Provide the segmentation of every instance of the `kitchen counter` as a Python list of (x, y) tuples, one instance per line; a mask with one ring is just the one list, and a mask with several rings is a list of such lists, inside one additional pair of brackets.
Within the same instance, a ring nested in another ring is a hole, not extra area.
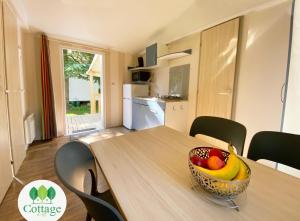
[(172, 99), (162, 98), (152, 97), (148, 96), (150, 97), (134, 97), (133, 99), (141, 100), (146, 101), (151, 101), (164, 103), (173, 102), (179, 102), (188, 101), (184, 99)]

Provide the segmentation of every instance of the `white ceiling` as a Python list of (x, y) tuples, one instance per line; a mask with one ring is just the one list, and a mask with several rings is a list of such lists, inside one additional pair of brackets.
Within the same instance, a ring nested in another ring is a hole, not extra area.
[[(224, 15), (236, 14), (238, 10), (244, 10), (248, 7), (253, 7), (275, 0), (22, 0), (13, 0), (22, 13), (25, 13), (27, 22), (32, 29), (45, 32), (50, 36), (73, 40), (90, 44), (97, 46), (107, 47), (133, 53), (139, 51), (152, 41), (155, 37), (169, 26), (174, 29), (179, 19), (185, 21), (180, 18), (191, 11), (196, 14), (209, 16), (194, 17), (197, 18), (218, 18)], [(210, 23), (214, 21), (201, 21), (201, 24)], [(186, 25), (181, 23), (178, 29), (181, 29)], [(215, 7), (211, 7), (215, 4)]]
[(50, 35), (73, 39), (98, 45), (133, 52), (145, 46), (151, 35), (165, 26), (185, 11), (195, 0), (24, 0), (25, 8), (27, 12), (27, 18), (29, 25), (35, 29), (43, 31)]

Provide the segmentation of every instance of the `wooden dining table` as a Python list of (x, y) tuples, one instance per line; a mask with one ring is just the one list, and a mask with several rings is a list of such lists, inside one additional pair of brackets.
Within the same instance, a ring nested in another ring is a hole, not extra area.
[(221, 206), (209, 200), (205, 200), (205, 196), (193, 188), (188, 164), (188, 154), (191, 149), (198, 146), (212, 146), (209, 144), (166, 127), (157, 127), (141, 131), (130, 133), (117, 137), (92, 143), (91, 148), (109, 185), (121, 212), (126, 220), (133, 221), (161, 221), (176, 220), (180, 221), (191, 220), (199, 221), (222, 220), (226, 221), (243, 220), (255, 221), (260, 220), (272, 221), (277, 220), (300, 220), (300, 179), (293, 177), (248, 159), (244, 159), (250, 167), (252, 172), (250, 182), (239, 210), (230, 209), (225, 206)]

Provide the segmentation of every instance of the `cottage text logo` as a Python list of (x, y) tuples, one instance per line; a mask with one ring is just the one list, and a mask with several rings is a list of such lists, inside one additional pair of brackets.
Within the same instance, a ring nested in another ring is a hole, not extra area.
[(63, 191), (56, 183), (46, 180), (38, 180), (30, 183), (25, 186), (21, 191), (19, 195), (18, 202), (18, 207), (21, 214), (26, 220), (31, 221), (55, 221), (59, 219), (63, 214), (66, 208), (66, 197)]

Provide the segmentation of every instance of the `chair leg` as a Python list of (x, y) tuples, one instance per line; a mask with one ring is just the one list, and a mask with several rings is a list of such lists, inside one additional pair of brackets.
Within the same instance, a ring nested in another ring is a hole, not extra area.
[(91, 189), (91, 195), (95, 196), (97, 193), (97, 184), (95, 175), (93, 171), (94, 170), (89, 169), (89, 170), (91, 177), (92, 184)]
[(92, 217), (87, 213), (86, 220), (87, 221), (92, 221)]

